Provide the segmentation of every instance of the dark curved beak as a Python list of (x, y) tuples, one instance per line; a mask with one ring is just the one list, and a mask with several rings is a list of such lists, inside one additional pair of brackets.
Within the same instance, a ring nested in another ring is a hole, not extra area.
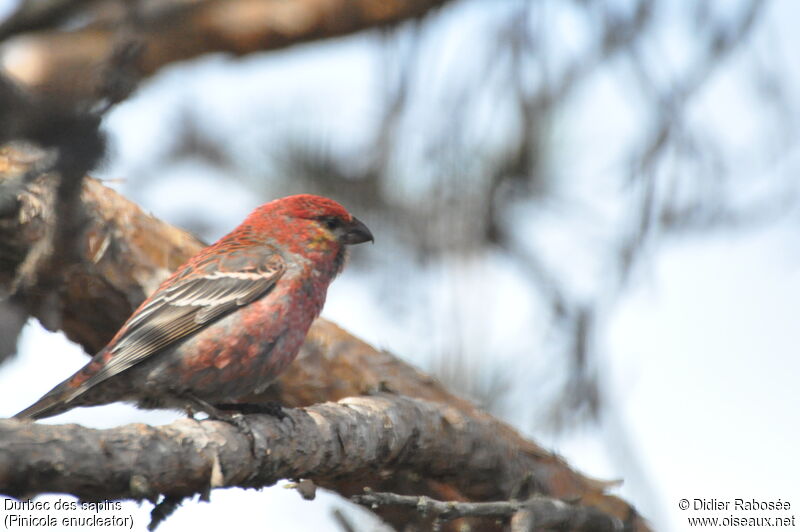
[(362, 222), (355, 217), (352, 217), (352, 221), (345, 226), (345, 231), (341, 238), (341, 242), (348, 245), (358, 244), (369, 241), (374, 243), (374, 238), (368, 227)]

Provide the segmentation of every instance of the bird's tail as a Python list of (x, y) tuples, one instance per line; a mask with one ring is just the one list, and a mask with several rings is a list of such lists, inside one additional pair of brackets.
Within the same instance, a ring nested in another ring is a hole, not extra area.
[(67, 380), (58, 385), (33, 404), (13, 416), (14, 418), (22, 420), (29, 419), (33, 420), (55, 416), (77, 406), (72, 400), (76, 398), (76, 390), (67, 386)]

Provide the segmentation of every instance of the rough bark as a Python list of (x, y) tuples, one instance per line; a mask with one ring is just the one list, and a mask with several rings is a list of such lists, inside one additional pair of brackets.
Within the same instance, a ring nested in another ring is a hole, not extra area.
[[(386, 352), (372, 347), (323, 319), (316, 321), (299, 356), (266, 398), (276, 398), (289, 406), (304, 406), (359, 395), (386, 392), (439, 404), (442, 411), (427, 409), (433, 417), (426, 421), (454, 419), (480, 429), (483, 439), (471, 449), (477, 455), (508, 456), (508, 466), (520, 468), (516, 474), (487, 474), (485, 469), (462, 473), (470, 480), (454, 482), (441, 465), (434, 475), (429, 467), (412, 468), (413, 475), (362, 475), (320, 476), (325, 486), (349, 496), (368, 486), (376, 490), (430, 495), (449, 500), (507, 500), (521, 476), (531, 475), (535, 491), (597, 508), (627, 524), (633, 530), (647, 530), (646, 525), (629, 504), (603, 491), (607, 484), (586, 477), (571, 469), (563, 460), (521, 436), (516, 430), (446, 390), (439, 382)], [(14, 302), (55, 330), (59, 329), (91, 353), (103, 346), (132, 311), (172, 269), (200, 249), (201, 243), (189, 234), (156, 219), (93, 178), (85, 178), (80, 202), (85, 212), (83, 230), (75, 234), (72, 244), (80, 261), (63, 265), (59, 288), (50, 297), (52, 308), (45, 316), (41, 306), (27, 307), (25, 298)], [(12, 190), (14, 202), (0, 212), (0, 289), (8, 292), (20, 266), (36, 240), (44, 233), (52, 210), (54, 175), (21, 178), (32, 161), (11, 147), (0, 151), (0, 197)], [(29, 431), (28, 438), (43, 437), (49, 428), (34, 425), (23, 429), (13, 423), (4, 425), (4, 430)], [(166, 447), (158, 451), (158, 459), (179, 465), (182, 457)], [(52, 485), (39, 485), (37, 489), (59, 490), (59, 481), (44, 468), (40, 476)], [(105, 438), (88, 429), (69, 427), (82, 438)], [(121, 456), (129, 456), (124, 440), (113, 440)], [(10, 456), (25, 465), (26, 456), (19, 447)], [(113, 434), (148, 433), (153, 429), (140, 427)], [(453, 447), (459, 440), (451, 435), (437, 444)], [(107, 488), (102, 479), (91, 479), (95, 486)], [(427, 447), (418, 446), (417, 454), (428, 453)], [(188, 446), (198, 446), (198, 442), (186, 440)], [(11, 484), (2, 482), (0, 492)], [(432, 431), (452, 430), (442, 426)], [(7, 473), (0, 469), (0, 480)]]
[[(105, 430), (91, 430), (75, 425), (38, 425), (16, 421), (0, 421), (0, 491), (22, 499), (48, 490), (71, 493), (86, 501), (110, 499), (155, 499), (160, 495), (182, 497), (220, 487), (257, 487), (271, 485), (283, 478), (310, 478), (321, 483), (334, 483), (342, 477), (367, 480), (377, 474), (391, 476), (402, 470), (464, 487), (480, 483), (499, 483), (513, 486), (523, 483), (533, 461), (507, 442), (486, 446), (492, 437), (492, 423), (477, 421), (454, 408), (388, 394), (372, 397), (356, 397), (289, 411), (284, 419), (261, 415), (247, 417), (256, 439), (257, 452), (251, 452), (250, 442), (234, 426), (224, 422), (184, 420), (162, 427), (131, 425)], [(385, 494), (365, 494), (358, 499), (361, 504), (404, 504), (415, 510), (450, 519), (468, 516), (512, 517), (520, 509), (530, 509), (541, 519), (547, 514), (551, 525), (581, 521), (585, 526), (569, 528), (576, 530), (622, 530), (621, 520), (594, 509), (580, 508), (551, 500), (522, 503), (468, 503), (458, 504)]]
[[(11, 76), (27, 87), (76, 100), (96, 98), (106, 64), (114, 59), (120, 48), (135, 42), (137, 52), (129, 58), (129, 74), (141, 78), (152, 74), (167, 64), (214, 52), (225, 52), (237, 55), (282, 48), (298, 43), (350, 34), (365, 29), (378, 28), (422, 15), (446, 0), (159, 0), (139, 2), (133, 7), (123, 2), (48, 2), (38, 10), (24, 8), (27, 3), (22, 3), (19, 12), (0, 26), (0, 39), (7, 39), (0, 50), (0, 61)], [(91, 21), (71, 31), (57, 31), (57, 25), (82, 18)]]
[[(391, 477), (401, 471), (424, 476), (466, 488), (474, 484), (497, 483), (513, 486), (522, 484), (535, 462), (506, 441), (491, 444), (494, 429), (490, 422), (476, 420), (449, 406), (387, 394), (373, 397), (357, 397), (288, 411), (282, 420), (267, 415), (247, 416), (255, 441), (253, 453), (250, 441), (231, 424), (215, 421), (182, 420), (163, 427), (129, 425), (107, 430), (93, 430), (74, 425), (55, 426), (0, 420), (0, 492), (22, 498), (48, 491), (70, 492), (83, 500), (176, 498), (206, 493), (214, 487), (265, 487), (285, 478), (309, 478), (324, 485), (345, 478), (367, 482), (376, 475)], [(574, 530), (623, 530), (622, 521), (594, 508), (566, 504), (557, 500), (535, 497), (526, 502), (454, 503), (415, 497), (368, 493), (355, 499), (365, 505), (399, 505), (439, 519), (485, 516), (511, 518), (518, 510), (534, 515), (542, 526)]]
[(468, 489), (475, 484), (498, 484), (505, 492), (522, 483), (527, 472), (536, 468), (536, 458), (521, 452), (513, 442), (494, 440), (494, 425), (488, 420), (477, 420), (450, 406), (384, 393), (373, 396), (355, 397), (298, 409), (287, 409), (283, 420), (269, 415), (246, 416), (255, 436), (254, 453), (247, 437), (229, 422), (181, 420), (160, 428), (137, 424), (102, 430), (86, 429), (77, 425), (45, 425), (13, 420), (0, 421), (0, 491), (18, 497), (49, 491), (67, 492), (88, 500), (108, 498), (151, 498), (160, 494), (184, 496), (219, 487), (249, 487), (271, 485), (283, 478), (308, 478), (335, 486), (338, 478), (367, 481), (376, 475), (390, 476), (399, 471), (411, 472)]

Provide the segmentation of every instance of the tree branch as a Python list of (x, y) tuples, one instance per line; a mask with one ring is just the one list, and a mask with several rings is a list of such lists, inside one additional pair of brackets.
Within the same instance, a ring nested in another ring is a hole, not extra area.
[(268, 415), (247, 415), (254, 432), (256, 452), (252, 452), (249, 440), (233, 425), (225, 422), (182, 420), (163, 427), (131, 425), (105, 430), (88, 429), (77, 425), (42, 425), (12, 420), (0, 422), (0, 472), (0, 492), (19, 497), (52, 491), (70, 493), (84, 499), (123, 498), (150, 499), (158, 495), (186, 496), (218, 487), (258, 487), (271, 485), (283, 478), (309, 478), (321, 484), (347, 477), (358, 480), (372, 478), (377, 470), (387, 475), (404, 470), (462, 486), (486, 483), (519, 484), (536, 462), (508, 442), (496, 442), (492, 424), (472, 418), (452, 407), (388, 394), (375, 396), (350, 398), (300, 409), (287, 409), (283, 421)]
[[(528, 457), (506, 443), (496, 444), (492, 424), (472, 419), (452, 407), (382, 393), (378, 396), (349, 398), (342, 401), (289, 410), (283, 420), (263, 415), (247, 416), (257, 443), (254, 453), (247, 438), (232, 425), (224, 422), (184, 420), (162, 427), (131, 425), (105, 430), (88, 429), (77, 425), (52, 426), (15, 421), (0, 421), (0, 492), (17, 497), (28, 497), (45, 492), (64, 492), (86, 500), (121, 499), (154, 500), (163, 494), (169, 501), (196, 494), (206, 496), (212, 487), (266, 487), (284, 478), (308, 478), (320, 483), (367, 480), (376, 474), (391, 476), (402, 470), (460, 486), (493, 482), (521, 484), (533, 465)], [(572, 530), (622, 530), (621, 521), (594, 508), (577, 508), (556, 500), (537, 497), (525, 502), (458, 503), (390, 494), (367, 493), (354, 499), (364, 505), (404, 505), (441, 519), (488, 516), (509, 517), (524, 509), (536, 517), (537, 526), (559, 526), (578, 523), (586, 525)]]

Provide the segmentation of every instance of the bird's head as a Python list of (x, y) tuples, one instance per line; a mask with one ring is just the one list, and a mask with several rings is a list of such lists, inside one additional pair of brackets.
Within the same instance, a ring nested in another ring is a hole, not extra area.
[(307, 194), (301, 194), (278, 199), (263, 205), (255, 210), (249, 218), (251, 227), (260, 233), (289, 246), (290, 251), (304, 255), (326, 255), (333, 254), (337, 256), (337, 262), (343, 260), (345, 246), (374, 240), (373, 235), (366, 225), (351, 214), (339, 203), (328, 198)]

